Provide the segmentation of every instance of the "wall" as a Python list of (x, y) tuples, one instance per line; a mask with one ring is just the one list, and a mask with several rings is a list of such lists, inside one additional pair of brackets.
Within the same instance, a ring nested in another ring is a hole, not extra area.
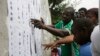
[(0, 0), (0, 56), (8, 56), (8, 31), (6, 23), (7, 19), (6, 20), (7, 16), (7, 1), (5, 0)]
[(35, 26), (30, 23), (31, 18), (33, 19), (35, 18), (40, 20), (40, 18), (41, 16), (44, 20), (45, 24), (51, 24), (51, 19), (49, 11), (48, 2), (47, 0), (6, 0), (8, 1), (4, 0), (0, 0), (0, 14), (1, 12), (0, 17), (0, 56), (9, 56), (7, 55), (12, 56), (50, 56), (50, 51), (48, 52), (47, 50), (46, 53), (43, 49), (44, 47), (40, 44), (44, 44), (45, 42), (49, 42), (47, 43), (51, 42), (52, 37), (51, 34), (50, 34), (47, 32), (46, 31), (35, 28), (33, 27)]

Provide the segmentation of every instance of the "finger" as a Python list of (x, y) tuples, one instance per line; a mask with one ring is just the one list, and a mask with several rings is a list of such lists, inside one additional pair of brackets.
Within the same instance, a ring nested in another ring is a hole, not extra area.
[(45, 47), (44, 50), (48, 50), (49, 48), (50, 47)]
[(40, 22), (33, 24), (38, 28), (40, 29), (44, 27), (43, 26)]
[(54, 49), (54, 46), (51, 46), (51, 49)]
[(53, 49), (58, 48), (54, 46), (52, 47), (50, 48)]
[(46, 47), (43, 49), (46, 50), (48, 48)]
[(44, 21), (42, 17), (41, 16), (41, 21), (44, 25)]
[(52, 49), (56, 47), (56, 45), (52, 45), (51, 48)]
[(32, 23), (34, 23), (34, 20), (29, 21)]
[(39, 22), (35, 23), (34, 21), (34, 25), (40, 25), (40, 23)]
[(46, 50), (47, 50), (51, 47), (47, 47)]
[(31, 22), (34, 22), (35, 20), (36, 19), (31, 19)]
[(34, 24), (34, 22), (30, 22), (33, 24)]
[(51, 47), (47, 45), (43, 45), (45, 46), (44, 50), (47, 50)]
[(37, 24), (34, 26), (41, 29), (43, 27), (39, 24)]
[(31, 21), (34, 21), (38, 19), (36, 19), (31, 19)]
[(36, 28), (40, 27), (40, 23), (34, 23), (34, 25)]
[(35, 19), (31, 19), (31, 22), (38, 23), (36, 22), (41, 22), (39, 20)]
[(44, 46), (44, 50), (46, 50), (47, 47), (46, 44), (42, 44), (40, 45)]

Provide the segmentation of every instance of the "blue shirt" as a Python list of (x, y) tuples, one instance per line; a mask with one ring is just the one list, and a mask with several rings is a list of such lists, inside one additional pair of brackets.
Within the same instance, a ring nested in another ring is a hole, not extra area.
[(80, 46), (80, 56), (92, 56), (90, 45), (90, 42), (89, 42), (85, 44)]

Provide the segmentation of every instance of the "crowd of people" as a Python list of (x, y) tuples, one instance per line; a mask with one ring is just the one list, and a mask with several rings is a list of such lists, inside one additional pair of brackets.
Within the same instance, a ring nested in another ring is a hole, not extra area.
[(55, 41), (51, 43), (45, 44), (42, 45), (46, 48), (44, 49), (48, 49), (51, 48), (52, 50), (51, 49), (52, 53), (51, 56), (99, 56), (100, 54), (99, 46), (100, 46), (99, 42), (100, 30), (98, 24), (98, 8), (92, 8), (87, 10), (86, 8), (81, 8), (77, 11), (79, 12), (75, 12), (75, 9), (72, 7), (68, 7), (63, 10), (65, 11), (63, 11), (61, 16), (63, 17), (60, 19), (63, 19), (56, 24), (54, 25), (45, 25), (42, 19), (42, 21), (36, 19), (32, 19), (31, 21), (33, 25), (34, 23), (34, 27), (45, 30), (56, 36), (57, 36)]

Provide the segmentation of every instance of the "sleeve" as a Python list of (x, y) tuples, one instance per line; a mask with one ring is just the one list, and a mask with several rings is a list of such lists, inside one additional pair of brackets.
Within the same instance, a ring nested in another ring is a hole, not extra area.
[(96, 26), (93, 31), (91, 35), (92, 47), (92, 55), (95, 56), (99, 56), (100, 54), (100, 33), (99, 26)]
[(55, 28), (61, 29), (61, 21), (59, 22), (53, 26), (55, 26)]

